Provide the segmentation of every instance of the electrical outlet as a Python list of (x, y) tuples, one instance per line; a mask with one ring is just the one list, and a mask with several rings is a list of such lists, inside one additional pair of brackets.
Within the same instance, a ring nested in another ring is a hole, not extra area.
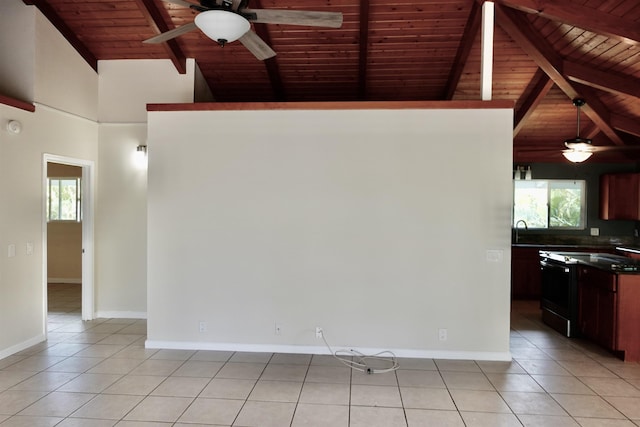
[(316, 338), (320, 339), (323, 338), (323, 329), (321, 327), (317, 326), (315, 329), (315, 332)]
[(439, 341), (446, 341), (448, 332), (447, 329), (443, 328), (442, 328), (438, 330)]
[(200, 322), (199, 323), (199, 332), (202, 333), (207, 332), (207, 323), (203, 321), (202, 321)]
[(275, 331), (274, 329), (275, 335), (280, 335), (282, 334), (282, 330), (281, 325), (276, 322), (275, 325)]

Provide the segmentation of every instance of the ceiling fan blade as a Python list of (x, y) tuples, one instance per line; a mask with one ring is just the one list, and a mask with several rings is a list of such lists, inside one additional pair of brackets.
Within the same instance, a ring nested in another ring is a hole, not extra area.
[(598, 152), (615, 151), (635, 151), (640, 150), (640, 146), (636, 145), (618, 145), (614, 146), (595, 146), (591, 147), (588, 151)]
[(161, 0), (164, 2), (179, 5), (190, 8), (192, 6), (201, 6), (198, 4), (194, 3), (183, 0)]
[(303, 11), (291, 10), (265, 9), (245, 9), (240, 10), (243, 13), (255, 15), (255, 18), (248, 18), (252, 22), (261, 23), (294, 25), (313, 26), (335, 28), (341, 28), (343, 20), (342, 13), (336, 12)]
[(165, 32), (153, 37), (143, 41), (143, 43), (150, 44), (158, 44), (177, 37), (191, 31), (197, 29), (196, 25), (193, 22), (179, 27), (169, 31)]
[(275, 56), (276, 52), (272, 50), (270, 46), (265, 43), (256, 33), (249, 29), (239, 40), (256, 58), (260, 60), (264, 60)]

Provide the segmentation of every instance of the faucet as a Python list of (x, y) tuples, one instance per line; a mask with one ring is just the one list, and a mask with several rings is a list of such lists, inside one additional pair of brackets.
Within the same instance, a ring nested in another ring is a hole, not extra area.
[(519, 229), (518, 227), (520, 223), (524, 224), (525, 229), (528, 230), (528, 227), (527, 222), (521, 219), (517, 221), (514, 227), (515, 231), (515, 243), (518, 243), (519, 239)]

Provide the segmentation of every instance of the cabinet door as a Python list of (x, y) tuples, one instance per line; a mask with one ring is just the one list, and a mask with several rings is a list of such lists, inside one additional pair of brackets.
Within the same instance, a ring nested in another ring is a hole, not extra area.
[(580, 267), (578, 275), (578, 318), (580, 334), (591, 339), (596, 339), (597, 333), (598, 311), (598, 300), (597, 289), (594, 282), (589, 274), (591, 269), (584, 267)]
[(601, 219), (607, 219), (640, 220), (640, 174), (634, 173), (617, 173), (615, 174), (605, 174), (601, 176), (600, 183), (600, 215)]
[(598, 290), (598, 320), (596, 336), (595, 340), (604, 347), (612, 350), (616, 348), (616, 298), (617, 294), (609, 289), (601, 286)]
[(578, 317), (580, 334), (611, 350), (616, 349), (616, 333), (617, 275), (605, 271), (588, 267), (579, 267), (579, 313)]
[(512, 299), (539, 299), (541, 292), (540, 260), (539, 253), (537, 248), (512, 248), (512, 273), (511, 277), (512, 293)]

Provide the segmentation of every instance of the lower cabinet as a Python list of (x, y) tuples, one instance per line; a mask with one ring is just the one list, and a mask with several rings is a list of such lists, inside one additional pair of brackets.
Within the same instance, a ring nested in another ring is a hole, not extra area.
[(640, 275), (634, 274), (616, 274), (590, 267), (580, 266), (578, 273), (578, 312), (579, 331), (585, 337), (599, 344), (609, 350), (619, 353), (625, 361), (640, 361), (640, 314), (638, 310), (640, 302)]
[(540, 263), (539, 248), (519, 248), (512, 248), (511, 288), (512, 299), (539, 299), (541, 296), (541, 282)]
[(578, 320), (580, 333), (584, 336), (611, 350), (616, 350), (616, 330), (617, 276), (602, 270), (580, 266), (578, 272), (578, 290), (579, 294), (578, 303)]

